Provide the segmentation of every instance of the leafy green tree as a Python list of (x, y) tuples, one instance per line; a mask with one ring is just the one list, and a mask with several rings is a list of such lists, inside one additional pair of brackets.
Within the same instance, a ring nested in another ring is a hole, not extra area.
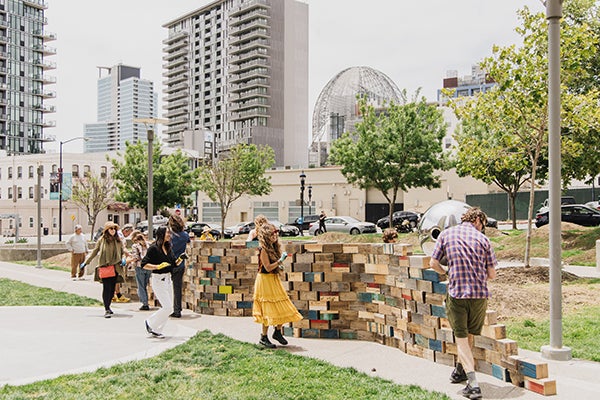
[(225, 220), (231, 204), (244, 195), (254, 195), (258, 196), (267, 194), (271, 192), (271, 184), (269, 178), (264, 175), (266, 170), (274, 164), (275, 157), (273, 149), (268, 146), (262, 146), (238, 144), (224, 157), (219, 159), (214, 165), (207, 165), (199, 170), (198, 184), (199, 190), (203, 191), (212, 201), (219, 203), (221, 214), (221, 228), (224, 233)]
[(91, 225), (90, 239), (92, 241), (98, 214), (107, 207), (114, 202), (114, 197), (115, 187), (112, 179), (107, 176), (99, 176), (90, 171), (82, 178), (76, 181), (72, 189), (71, 201), (86, 212), (89, 221)]
[[(530, 181), (530, 198), (528, 212), (528, 227), (524, 261), (529, 263), (535, 182), (545, 179), (547, 170), (548, 91), (547, 30), (544, 13), (534, 14), (526, 7), (518, 13), (523, 24), (515, 30), (523, 37), (523, 46), (493, 47), (493, 55), (482, 62), (482, 67), (497, 84), (493, 89), (461, 105), (461, 100), (453, 102), (462, 123), (462, 130), (456, 137), (459, 144), (457, 158), (461, 174), (470, 174), (484, 180), (499, 183), (499, 187), (513, 191), (525, 178)], [(579, 146), (577, 141), (589, 135), (588, 126), (597, 126), (597, 111), (598, 97), (595, 91), (582, 94), (562, 87), (562, 124), (572, 135), (563, 136), (563, 152), (567, 161), (571, 151)], [(562, 35), (563, 85), (574, 75), (586, 73), (582, 66), (596, 44), (587, 26), (565, 24)], [(571, 165), (563, 170), (563, 177), (568, 177), (583, 169)], [(472, 136), (483, 138), (478, 142), (473, 140)], [(523, 175), (525, 166), (529, 174)]]
[[(169, 155), (163, 155), (159, 143), (155, 142), (153, 146), (153, 206), (158, 210), (180, 204), (187, 206), (193, 204), (190, 196), (197, 188), (196, 179), (198, 170), (192, 170), (189, 163), (189, 158), (179, 150)], [(122, 162), (117, 159), (111, 159), (113, 170), (113, 177), (116, 181), (117, 193), (117, 200), (125, 202), (132, 206), (144, 209), (147, 215), (154, 215), (154, 210), (147, 210), (148, 188), (147, 182), (148, 178), (147, 159), (148, 161), (147, 143), (139, 142), (135, 144), (126, 143), (126, 147)]]
[(447, 130), (441, 112), (436, 106), (427, 104), (424, 97), (419, 98), (419, 92), (416, 93), (412, 102), (406, 102), (406, 90), (403, 95), (404, 101), (400, 104), (390, 103), (385, 111), (378, 113), (365, 97), (359, 99), (359, 107), (363, 120), (356, 124), (356, 133), (344, 133), (342, 137), (332, 143), (330, 160), (332, 164), (342, 165), (342, 173), (349, 183), (356, 185), (362, 189), (374, 188), (381, 192), (388, 202), (390, 225), (399, 189), (405, 191), (414, 187), (440, 187), (440, 180), (435, 170), (447, 168), (442, 149), (442, 140)]

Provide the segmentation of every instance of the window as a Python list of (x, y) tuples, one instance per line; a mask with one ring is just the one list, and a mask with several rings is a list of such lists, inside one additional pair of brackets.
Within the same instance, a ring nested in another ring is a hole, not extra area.
[(12, 199), (13, 197), (13, 189), (14, 188), (10, 187), (8, 189), (8, 199)]
[(12, 179), (12, 167), (8, 167), (8, 179)]
[(107, 168), (106, 166), (102, 166), (101, 168), (101, 172), (100, 174), (101, 178), (106, 179), (107, 177)]
[(29, 166), (29, 172), (28, 174), (29, 178), (34, 178), (34, 166)]
[(20, 179), (22, 178), (22, 166), (18, 166), (17, 169), (17, 178)]
[(74, 164), (73, 166), (72, 164), (72, 177), (75, 178), (79, 178), (79, 166)]
[(29, 187), (29, 199), (33, 199), (34, 197), (34, 187)]
[(22, 187), (18, 187), (17, 190), (17, 197), (18, 199), (22, 199)]
[(91, 170), (89, 165), (84, 165), (84, 177), (88, 177), (90, 174)]

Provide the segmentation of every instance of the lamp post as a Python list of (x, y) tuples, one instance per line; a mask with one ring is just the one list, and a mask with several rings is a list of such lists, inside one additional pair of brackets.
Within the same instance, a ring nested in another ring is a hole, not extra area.
[(62, 206), (63, 194), (62, 196), (63, 188), (63, 145), (72, 141), (81, 139), (87, 141), (90, 139), (82, 136), (78, 137), (72, 138), (68, 140), (59, 142), (59, 168), (58, 172), (59, 178), (59, 242), (62, 241)]
[(148, 157), (148, 167), (147, 190), (147, 210), (148, 232), (148, 240), (153, 240), (153, 217), (154, 213), (153, 198), (153, 150), (154, 130), (148, 124), (154, 125), (158, 123), (166, 124), (168, 120), (156, 118), (134, 118), (133, 122), (138, 123), (144, 123), (147, 131)]
[(312, 189), (312, 185), (308, 185), (308, 214), (311, 215), (311, 207)]
[(300, 177), (300, 195), (301, 215), (300, 234), (302, 235), (303, 234), (303, 230), (304, 218), (303, 219), (304, 213), (304, 198), (305, 182), (306, 176), (303, 170), (302, 172), (299, 177)]

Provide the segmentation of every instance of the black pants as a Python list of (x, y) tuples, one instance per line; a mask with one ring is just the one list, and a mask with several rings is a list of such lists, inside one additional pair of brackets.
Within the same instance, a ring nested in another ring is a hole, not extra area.
[(117, 276), (113, 277), (107, 278), (102, 279), (103, 290), (102, 295), (105, 310), (109, 310), (115, 292), (115, 288), (117, 281)]
[(172, 282), (173, 286), (173, 313), (177, 314), (181, 313), (182, 309), (182, 293), (183, 277), (185, 269), (185, 262), (184, 264), (174, 268), (171, 273)]
[(322, 233), (327, 232), (326, 227), (324, 223), (319, 223), (319, 231), (320, 229)]

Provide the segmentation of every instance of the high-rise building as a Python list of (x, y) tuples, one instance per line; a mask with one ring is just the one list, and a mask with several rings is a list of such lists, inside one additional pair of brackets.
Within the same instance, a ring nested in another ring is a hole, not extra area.
[(0, 0), (0, 149), (9, 154), (35, 154), (44, 152), (43, 143), (52, 139), (50, 135), (46, 134), (45, 129), (54, 127), (56, 122), (46, 119), (47, 114), (56, 112), (54, 106), (44, 104), (45, 100), (55, 98), (55, 92), (47, 90), (45, 86), (56, 83), (56, 77), (47, 75), (46, 71), (57, 68), (55, 63), (46, 60), (47, 56), (56, 55), (56, 49), (46, 46), (45, 43), (56, 39), (56, 35), (43, 30), (48, 21), (44, 15), (47, 6), (44, 0)]
[(97, 122), (84, 125), (84, 137), (89, 139), (85, 144), (85, 152), (104, 152), (124, 149), (126, 142), (134, 143), (147, 140), (147, 130), (143, 123), (136, 123), (133, 119), (142, 118), (156, 118), (158, 97), (153, 87), (153, 82), (140, 78), (140, 68), (119, 64), (112, 67), (99, 67), (97, 111)]
[(168, 38), (164, 40), (164, 68), (165, 117), (169, 120), (165, 140), (170, 146), (190, 148), (210, 154), (225, 152), (235, 144), (246, 143), (269, 145), (275, 150), (276, 166), (306, 166), (308, 158), (308, 4), (293, 0), (218, 0), (163, 25), (168, 31)]

